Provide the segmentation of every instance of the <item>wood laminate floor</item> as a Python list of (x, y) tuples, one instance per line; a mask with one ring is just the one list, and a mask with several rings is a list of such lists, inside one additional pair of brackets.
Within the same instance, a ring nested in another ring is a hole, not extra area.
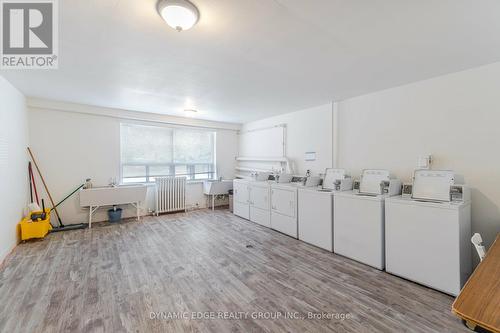
[[(43, 241), (24, 243), (16, 248), (0, 270), (0, 332), (286, 332), (467, 332), (464, 326), (450, 313), (451, 297), (317, 248), (234, 216), (227, 210), (203, 210), (186, 213), (145, 218), (140, 222), (131, 221), (113, 225), (105, 223), (94, 225), (93, 229), (51, 234)], [(311, 314), (322, 318), (308, 319)]]

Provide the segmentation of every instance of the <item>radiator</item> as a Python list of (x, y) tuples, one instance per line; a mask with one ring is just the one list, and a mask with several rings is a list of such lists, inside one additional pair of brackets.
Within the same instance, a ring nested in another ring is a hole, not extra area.
[(186, 202), (185, 198), (186, 186), (186, 177), (160, 177), (156, 179), (156, 213), (157, 217), (160, 213), (165, 213), (186, 210)]

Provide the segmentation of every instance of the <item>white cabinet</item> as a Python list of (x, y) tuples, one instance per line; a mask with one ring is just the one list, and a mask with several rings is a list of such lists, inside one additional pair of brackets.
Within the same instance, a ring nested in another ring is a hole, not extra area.
[(296, 212), (297, 190), (295, 189), (288, 190), (276, 188), (272, 188), (272, 207), (274, 212), (287, 216), (292, 217), (296, 217)]
[(250, 215), (249, 219), (254, 222), (267, 227), (270, 227), (270, 187), (268, 183), (254, 182), (256, 183), (250, 183), (249, 190), (250, 211)]
[(384, 243), (384, 197), (380, 196), (363, 196), (350, 192), (339, 192), (334, 195), (334, 216), (333, 231), (334, 239), (333, 244), (335, 253), (342, 255), (381, 270), (385, 268)]
[(259, 184), (251, 184), (250, 187), (250, 205), (256, 208), (265, 210), (269, 210), (270, 203), (269, 200), (269, 185), (267, 184), (263, 185)]
[(259, 224), (266, 227), (270, 227), (270, 211), (261, 209), (251, 206), (250, 207), (249, 218), (251, 221)]
[(250, 219), (249, 212), (249, 206), (250, 208), (249, 199), (249, 182), (244, 180), (233, 180), (233, 208), (234, 214), (241, 217), (245, 219)]
[(270, 227), (270, 187), (268, 182), (257, 182), (245, 180), (235, 180), (233, 183), (233, 198), (234, 214), (243, 218), (248, 219), (263, 226)]
[(295, 238), (298, 236), (297, 225), (297, 188), (292, 185), (273, 185), (271, 189), (271, 228)]
[(249, 210), (249, 204), (245, 204), (235, 201), (234, 200), (233, 206), (233, 210), (234, 214), (245, 219), (250, 219)]
[(461, 289), (467, 280), (472, 270), (471, 263), (471, 207), (470, 202), (462, 203), (440, 203), (424, 202), (399, 197), (386, 199), (386, 226), (385, 230), (386, 246), (386, 271), (452, 295), (458, 295)]
[(249, 204), (249, 186), (248, 182), (235, 180), (234, 182), (233, 180), (233, 201), (245, 204)]
[(299, 189), (298, 194), (298, 238), (301, 240), (329, 251), (333, 252), (333, 198), (334, 192), (329, 192), (319, 191), (315, 189)]

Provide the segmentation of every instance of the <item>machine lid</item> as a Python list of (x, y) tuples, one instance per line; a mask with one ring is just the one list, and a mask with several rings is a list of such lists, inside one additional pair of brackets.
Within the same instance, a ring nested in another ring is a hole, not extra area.
[(323, 181), (323, 189), (332, 190), (336, 189), (335, 188), (335, 183), (337, 180), (341, 180), (345, 179), (348, 175), (345, 169), (339, 169), (327, 168), (325, 172), (325, 177)]
[(276, 178), (277, 183), (289, 183), (293, 180), (293, 175), (289, 174), (282, 173), (284, 174), (279, 174), (277, 180)]
[(360, 191), (359, 189), (360, 194), (368, 194), (377, 195), (381, 194), (381, 183), (384, 181), (390, 181), (390, 173), (388, 170), (376, 169), (364, 169), (362, 175), (360, 185)]
[(321, 182), (321, 178), (318, 176), (310, 176), (308, 177), (307, 177), (305, 182), (304, 185), (304, 186), (308, 187), (312, 187), (319, 186)]
[(359, 193), (351, 191), (336, 191), (332, 193), (334, 193), (334, 197), (343, 197), (348, 198), (354, 200), (363, 200), (380, 202), (385, 200), (386, 197), (381, 195), (376, 195)]
[(305, 182), (306, 177), (298, 176), (292, 176), (291, 182)]
[(448, 202), (451, 200), (450, 193), (450, 186), (455, 183), (455, 175), (453, 171), (445, 170), (416, 170), (414, 173), (412, 198), (418, 200), (444, 201)]
[(413, 206), (430, 207), (449, 210), (457, 210), (462, 209), (463, 206), (470, 205), (470, 202), (446, 202), (440, 201), (415, 199), (411, 198), (405, 198), (396, 196), (394, 197), (389, 197), (385, 199), (386, 204), (393, 204), (409, 206)]

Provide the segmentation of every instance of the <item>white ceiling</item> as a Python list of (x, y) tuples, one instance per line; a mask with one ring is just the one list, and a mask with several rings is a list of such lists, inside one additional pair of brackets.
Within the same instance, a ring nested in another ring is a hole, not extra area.
[(156, 0), (60, 0), (60, 65), (57, 71), (1, 71), (3, 75), (28, 96), (101, 106), (176, 115), (183, 115), (182, 110), (186, 105), (200, 110), (199, 118), (231, 122), (244, 122), (297, 110), (489, 63), (500, 61), (500, 0), (202, 0), (193, 0), (200, 10), (201, 18), (197, 27), (179, 34), (164, 23), (155, 10)]

